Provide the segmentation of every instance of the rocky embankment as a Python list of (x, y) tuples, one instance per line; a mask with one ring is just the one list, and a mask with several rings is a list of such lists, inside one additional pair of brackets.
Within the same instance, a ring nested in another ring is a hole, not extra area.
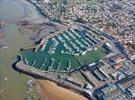
[(6, 36), (4, 31), (4, 27), (5, 25), (4, 21), (0, 21), (0, 48), (5, 48), (6, 46)]

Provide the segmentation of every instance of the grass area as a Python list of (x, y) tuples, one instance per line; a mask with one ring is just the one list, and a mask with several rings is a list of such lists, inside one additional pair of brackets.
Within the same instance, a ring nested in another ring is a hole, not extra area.
[(81, 55), (76, 58), (80, 59), (85, 65), (86, 63), (86, 65), (97, 61), (101, 59), (109, 53), (107, 50), (101, 47), (102, 48), (98, 48), (97, 50), (88, 51), (85, 55)]

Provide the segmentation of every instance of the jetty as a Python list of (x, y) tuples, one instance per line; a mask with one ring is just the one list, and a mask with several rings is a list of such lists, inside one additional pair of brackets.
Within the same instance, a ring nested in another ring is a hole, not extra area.
[[(18, 71), (19, 72), (21, 72), (28, 75), (33, 77), (37, 79), (43, 79), (48, 80), (54, 82), (59, 86), (72, 90), (73, 90), (77, 93), (82, 95), (87, 98), (91, 100), (95, 100), (94, 99), (91, 95), (92, 94), (90, 94), (84, 89), (80, 87), (75, 85), (76, 84), (71, 84), (71, 83), (66, 81), (65, 78), (58, 78), (58, 76), (57, 76), (52, 73), (48, 71), (44, 71), (36, 69), (37, 68), (30, 67), (30, 66), (25, 64), (22, 60), (21, 60), (17, 62), (13, 65), (14, 69)], [(64, 77), (66, 77), (65, 75)]]

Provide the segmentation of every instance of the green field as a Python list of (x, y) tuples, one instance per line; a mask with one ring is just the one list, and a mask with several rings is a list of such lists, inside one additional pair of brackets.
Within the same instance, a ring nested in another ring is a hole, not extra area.
[(96, 50), (88, 51), (85, 55), (81, 55), (77, 57), (79, 59), (85, 64), (87, 65), (91, 63), (95, 62), (104, 58), (109, 52), (105, 49), (102, 47), (101, 47)]

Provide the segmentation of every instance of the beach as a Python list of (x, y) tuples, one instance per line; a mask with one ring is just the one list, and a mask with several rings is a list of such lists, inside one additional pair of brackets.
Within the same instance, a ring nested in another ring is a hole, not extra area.
[(57, 86), (57, 84), (53, 82), (46, 80), (36, 80), (36, 86), (38, 90), (43, 97), (43, 100), (88, 100), (86, 98), (72, 91), (59, 86)]

